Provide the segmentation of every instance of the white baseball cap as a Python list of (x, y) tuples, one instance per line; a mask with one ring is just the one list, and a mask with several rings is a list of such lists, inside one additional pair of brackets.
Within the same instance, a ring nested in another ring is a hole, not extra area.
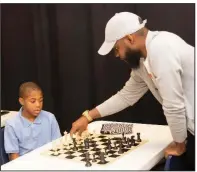
[(143, 23), (140, 24), (139, 20), (139, 16), (136, 15), (136, 14), (129, 12), (119, 12), (121, 13), (116, 13), (108, 22), (106, 25), (105, 32), (105, 40), (104, 42), (98, 51), (99, 54), (101, 55), (105, 55), (109, 53), (115, 45), (116, 41), (126, 36), (126, 35), (134, 33), (144, 27), (147, 21), (148, 20), (144, 20)]

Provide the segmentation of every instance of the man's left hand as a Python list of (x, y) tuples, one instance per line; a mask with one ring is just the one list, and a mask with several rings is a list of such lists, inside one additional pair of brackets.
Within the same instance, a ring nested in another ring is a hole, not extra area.
[(169, 155), (178, 156), (182, 155), (186, 150), (186, 146), (185, 142), (181, 143), (178, 143), (174, 142), (170, 144), (165, 150), (165, 157), (167, 158)]

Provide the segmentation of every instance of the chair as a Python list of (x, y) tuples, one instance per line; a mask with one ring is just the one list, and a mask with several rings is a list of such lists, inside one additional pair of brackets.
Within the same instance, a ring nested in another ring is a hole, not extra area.
[(10, 161), (9, 160), (8, 154), (6, 154), (4, 146), (4, 128), (5, 127), (1, 128), (0, 139), (0, 144), (1, 142), (0, 146), (1, 144), (0, 155), (1, 158), (0, 159), (1, 159), (0, 162), (2, 166), (4, 164)]

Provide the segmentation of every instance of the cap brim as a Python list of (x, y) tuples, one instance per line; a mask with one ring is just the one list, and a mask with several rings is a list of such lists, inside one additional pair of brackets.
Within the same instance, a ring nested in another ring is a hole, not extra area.
[(116, 42), (115, 41), (113, 42), (104, 42), (98, 51), (99, 54), (102, 55), (107, 55), (113, 48)]

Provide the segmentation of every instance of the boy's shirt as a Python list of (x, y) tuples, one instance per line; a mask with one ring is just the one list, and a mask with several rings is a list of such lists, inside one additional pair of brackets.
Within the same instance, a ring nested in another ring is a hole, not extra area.
[(42, 110), (34, 122), (31, 122), (22, 116), (22, 108), (21, 108), (18, 114), (13, 118), (7, 121), (5, 127), (4, 135), (4, 139), (5, 149), (6, 153), (19, 153), (20, 156), (25, 154), (47, 143), (60, 137), (61, 137), (60, 129), (55, 117), (52, 113)]

